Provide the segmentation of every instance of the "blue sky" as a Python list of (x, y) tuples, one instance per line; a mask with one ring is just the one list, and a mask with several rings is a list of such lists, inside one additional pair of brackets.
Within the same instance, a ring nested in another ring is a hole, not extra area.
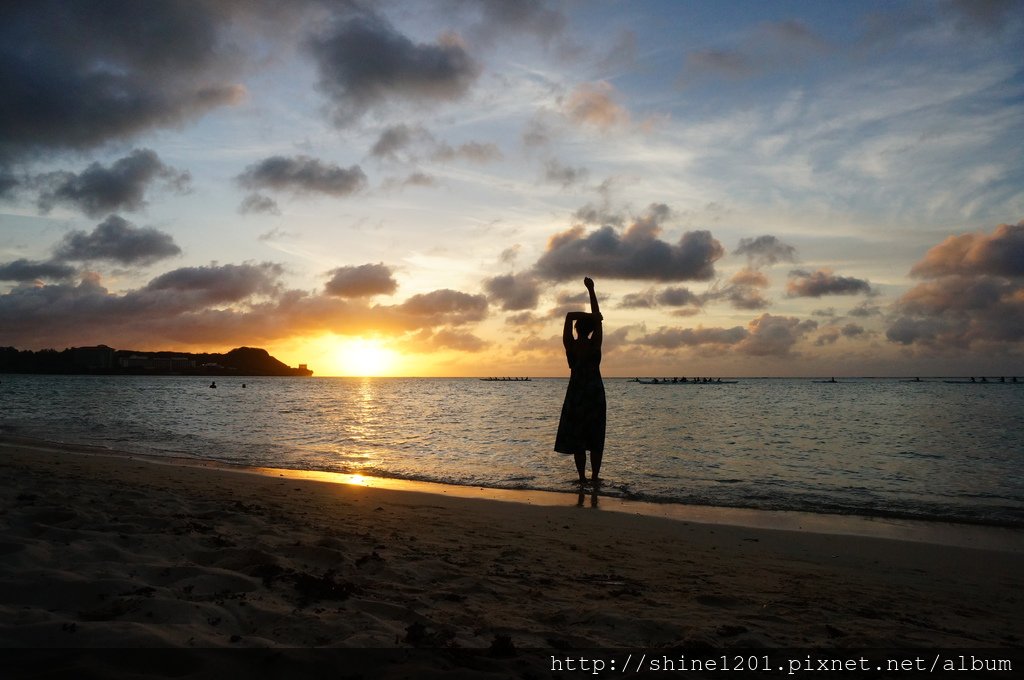
[(0, 30), (0, 80), (12, 84), (0, 123), (0, 344), (32, 349), (101, 343), (138, 349), (222, 350), (249, 343), (324, 374), (367, 372), (407, 375), (562, 374), (561, 320), (567, 310), (584, 309), (582, 275), (594, 276), (606, 321), (606, 375), (1024, 374), (1020, 353), (1024, 336), (1024, 62), (1024, 8), (1019, 2), (524, 2), (433, 0), (428, 2), (152, 3), (145, 5), (56, 1), (5, 5)]

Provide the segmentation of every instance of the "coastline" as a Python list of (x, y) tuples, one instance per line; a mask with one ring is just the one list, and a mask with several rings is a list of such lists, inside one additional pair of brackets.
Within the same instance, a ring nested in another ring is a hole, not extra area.
[(48, 451), (4, 441), (0, 464), (4, 476), (0, 586), (0, 643), (4, 647), (441, 647), (486, 648), (501, 639), (518, 648), (729, 647), (1019, 647), (1024, 614), (1015, 598), (1024, 585), (1024, 553), (881, 538), (664, 518), (592, 507), (504, 501), (318, 480), (203, 465), (157, 464), (132, 456), (100, 455), (72, 447)]

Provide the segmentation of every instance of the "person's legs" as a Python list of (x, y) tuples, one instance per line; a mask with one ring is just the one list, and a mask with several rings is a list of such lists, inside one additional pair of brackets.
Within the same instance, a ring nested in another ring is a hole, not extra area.
[(586, 451), (575, 452), (574, 456), (575, 464), (579, 475), (579, 479), (581, 483), (586, 481), (585, 471), (586, 467)]
[(599, 481), (600, 477), (599, 476), (603, 455), (603, 450), (597, 450), (590, 453), (592, 473), (592, 478), (595, 483)]

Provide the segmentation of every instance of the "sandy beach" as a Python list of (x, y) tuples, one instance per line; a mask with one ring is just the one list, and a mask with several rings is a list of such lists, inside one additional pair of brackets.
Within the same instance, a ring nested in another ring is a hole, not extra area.
[(451, 647), (541, 649), (684, 646), (689, 648), (822, 647), (1021, 647), (1024, 616), (1024, 556), (1017, 531), (1005, 550), (976, 549), (860, 536), (700, 523), (606, 511), (566, 494), (564, 507), (502, 502), (293, 478), (199, 465), (161, 464), (133, 457), (41, 448), (10, 441), (1, 444), (0, 645), (7, 647)]

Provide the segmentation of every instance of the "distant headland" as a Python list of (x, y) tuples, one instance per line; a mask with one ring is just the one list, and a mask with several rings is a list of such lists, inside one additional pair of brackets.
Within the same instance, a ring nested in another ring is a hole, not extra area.
[(303, 363), (293, 369), (270, 355), (264, 348), (239, 347), (226, 353), (192, 353), (169, 351), (151, 351), (121, 350), (102, 345), (87, 347), (73, 347), (60, 351), (48, 349), (38, 351), (20, 350), (13, 347), (0, 347), (0, 373), (139, 375), (205, 375), (228, 376), (311, 376), (313, 372)]

